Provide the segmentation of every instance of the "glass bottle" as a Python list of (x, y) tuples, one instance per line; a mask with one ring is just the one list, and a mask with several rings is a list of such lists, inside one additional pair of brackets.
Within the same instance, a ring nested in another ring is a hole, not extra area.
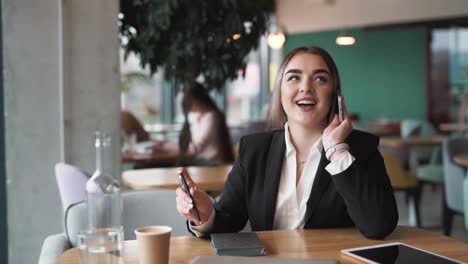
[(86, 187), (88, 207), (88, 223), (89, 227), (88, 232), (87, 246), (88, 256), (88, 263), (103, 263), (102, 256), (98, 256), (99, 254), (109, 256), (105, 258), (105, 263), (122, 263), (120, 258), (122, 251), (123, 233), (122, 216), (123, 206), (121, 192), (118, 181), (111, 175), (110, 162), (109, 156), (111, 144), (110, 136), (107, 133), (95, 132), (96, 169), (92, 176), (88, 181)]

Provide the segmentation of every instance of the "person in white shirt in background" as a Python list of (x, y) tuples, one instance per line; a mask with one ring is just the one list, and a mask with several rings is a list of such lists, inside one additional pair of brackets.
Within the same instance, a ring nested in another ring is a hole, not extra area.
[[(229, 175), (219, 201), (213, 204), (206, 192), (196, 186), (185, 169), (179, 169), (188, 183), (194, 202), (180, 187), (176, 191), (176, 205), (180, 214), (188, 219), (187, 223), (189, 231), (199, 237), (208, 237), (212, 233), (235, 232), (241, 231), (249, 220), (253, 231), (280, 229), (330, 228), (356, 226), (364, 236), (374, 239), (382, 239), (393, 231), (398, 221), (398, 213), (395, 200), (383, 159), (378, 150), (378, 137), (358, 130), (353, 130), (350, 118), (343, 102), (343, 122), (338, 119), (337, 97), (341, 94), (341, 88), (338, 70), (331, 56), (323, 49), (314, 46), (296, 48), (287, 55), (280, 66), (271, 103), (271, 116), (274, 123), (280, 129), (243, 137), (240, 142), (238, 156)], [(196, 216), (194, 206), (199, 210), (200, 222)]]
[[(233, 163), (234, 157), (231, 140), (224, 113), (221, 112), (204, 87), (200, 83), (196, 83), (190, 88), (184, 92), (183, 97), (184, 103), (188, 104), (189, 112), (191, 140), (189, 145), (188, 154), (194, 157), (190, 160), (184, 161), (190, 165), (217, 165), (227, 163)], [(155, 146), (155, 150), (172, 150), (180, 148), (178, 142), (168, 142), (164, 144)]]

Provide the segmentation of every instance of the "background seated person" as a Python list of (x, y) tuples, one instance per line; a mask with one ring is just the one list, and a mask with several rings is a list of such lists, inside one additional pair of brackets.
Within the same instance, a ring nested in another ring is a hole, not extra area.
[[(219, 109), (216, 104), (209, 95), (204, 87), (197, 83), (185, 92), (183, 100), (188, 100), (189, 107), (190, 111), (189, 116), (191, 117), (190, 123), (191, 141), (187, 154), (195, 156), (192, 160), (184, 162), (187, 165), (213, 165), (227, 163), (233, 163), (234, 157), (232, 146), (231, 139), (224, 115)], [(154, 146), (156, 150), (178, 149), (178, 142), (168, 142), (166, 143)]]
[[(190, 188), (194, 201), (179, 187), (176, 191), (176, 203), (179, 213), (188, 219), (189, 232), (201, 237), (208, 237), (212, 233), (240, 232), (249, 220), (253, 231), (288, 229), (335, 228), (354, 226), (367, 238), (382, 239), (394, 230), (398, 221), (398, 213), (392, 187), (389, 180), (382, 157), (378, 149), (379, 139), (374, 135), (353, 129), (351, 120), (343, 103), (343, 121), (338, 120), (337, 109), (337, 96), (341, 94), (341, 88), (338, 70), (334, 61), (326, 51), (318, 47), (301, 47), (293, 50), (287, 55), (280, 66), (276, 79), (271, 105), (271, 116), (275, 125), (281, 129), (245, 136), (240, 140), (238, 156), (228, 177), (219, 200), (214, 205), (205, 191), (195, 185), (185, 168), (181, 170)], [(193, 210), (195, 204), (201, 216), (198, 220)]]

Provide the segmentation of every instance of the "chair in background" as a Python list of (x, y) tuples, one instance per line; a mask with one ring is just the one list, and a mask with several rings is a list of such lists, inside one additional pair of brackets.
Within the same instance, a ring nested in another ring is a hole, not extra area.
[[(437, 135), (437, 131), (432, 124), (424, 120), (405, 119), (401, 121), (401, 136), (402, 138), (422, 136), (432, 136)], [(424, 162), (428, 162), (433, 154), (435, 147), (429, 147), (423, 146), (425, 147), (418, 147), (412, 151), (416, 151), (420, 161)]]
[(410, 220), (414, 217), (415, 222), (417, 227), (421, 227), (420, 215), (419, 210), (420, 195), (420, 191), (416, 177), (416, 175), (407, 170), (403, 169), (402, 163), (399, 155), (393, 152), (387, 152), (383, 151), (381, 153), (385, 162), (386, 170), (393, 188), (396, 191), (401, 191), (405, 192), (406, 200), (408, 204), (409, 210)]
[[(425, 184), (430, 184), (434, 187), (439, 185), (443, 193), (443, 181), (444, 183), (443, 169), (441, 153), (441, 146), (436, 147), (419, 147), (411, 151), (417, 152), (418, 160), (426, 163), (418, 165), (416, 172), (417, 179), (420, 187), (421, 195)], [(401, 122), (401, 137), (422, 136), (433, 136), (437, 134), (437, 132), (433, 126), (429, 122), (421, 120), (416, 120), (406, 119)], [(445, 199), (442, 193), (442, 206), (445, 208)], [(441, 209), (443, 213), (445, 209)]]
[[(428, 164), (419, 165), (416, 171), (416, 174), (420, 188), (421, 192), (421, 197), (423, 192), (423, 186), (427, 184), (431, 184), (433, 186), (440, 186), (442, 194), (441, 195), (442, 212), (441, 215), (443, 216), (446, 209), (444, 187), (443, 188), (444, 180), (444, 171), (442, 162), (441, 147), (437, 147), (433, 150), (431, 158)], [(444, 222), (442, 217), (441, 223)]]
[(443, 184), (444, 179), (443, 174), (443, 167), (441, 151), (441, 147), (436, 147), (433, 151), (430, 159), (428, 164), (419, 165), (417, 169), (417, 178), (422, 181), (435, 184)]
[(464, 205), (464, 196), (468, 203), (468, 194), (464, 194), (463, 185), (466, 174), (465, 169), (459, 166), (453, 162), (453, 156), (467, 151), (468, 149), (468, 138), (448, 138), (443, 141), (442, 151), (445, 188), (445, 193), (446, 209), (443, 213), (443, 230), (445, 235), (450, 235), (452, 227), (453, 216), (456, 214), (465, 214)]
[(405, 119), (401, 121), (400, 126), (400, 133), (401, 137), (405, 138), (413, 136), (418, 136), (421, 134), (422, 126), (422, 122), (418, 120)]
[(464, 218), (465, 226), (465, 230), (468, 231), (468, 170), (467, 170), (463, 186), (463, 199), (465, 216)]
[[(124, 236), (125, 240), (135, 240), (134, 228), (145, 226), (152, 225), (164, 225), (173, 227), (171, 235), (174, 236), (188, 235), (185, 219), (179, 215), (175, 205), (175, 191), (171, 190), (150, 190), (146, 191), (134, 191), (122, 193), (123, 203), (123, 216)], [(44, 264), (55, 263), (60, 255), (68, 249), (77, 245), (77, 235), (79, 231), (87, 229), (87, 215), (86, 202), (82, 201), (68, 207), (65, 213), (64, 220), (64, 232), (59, 234), (51, 235), (44, 240), (39, 260), (39, 264)]]
[(73, 204), (86, 200), (86, 183), (90, 177), (89, 173), (75, 166), (69, 164), (63, 163), (57, 163), (55, 166), (55, 173), (58, 187), (62, 204), (63, 209), (64, 213), (68, 207)]

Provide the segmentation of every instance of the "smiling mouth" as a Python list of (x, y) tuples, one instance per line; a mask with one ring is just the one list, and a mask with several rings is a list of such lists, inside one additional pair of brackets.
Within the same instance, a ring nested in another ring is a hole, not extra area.
[(316, 105), (316, 102), (313, 100), (299, 100), (295, 102), (297, 103), (296, 104), (301, 107), (311, 107)]

